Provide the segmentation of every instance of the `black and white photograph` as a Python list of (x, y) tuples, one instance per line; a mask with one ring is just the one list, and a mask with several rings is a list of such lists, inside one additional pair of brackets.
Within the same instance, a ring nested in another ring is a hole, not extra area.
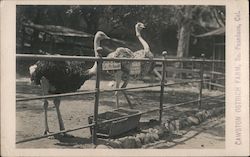
[[(210, 6), (194, 5), (190, 6), (168, 5), (164, 6), (142, 5), (106, 5), (102, 6), (78, 5), (18, 5), (16, 9), (17, 34), (16, 47), (17, 58), (16, 71), (16, 95), (17, 99), (16, 108), (16, 136), (18, 148), (93, 148), (93, 143), (98, 148), (114, 149), (119, 148), (157, 148), (161, 149), (174, 148), (225, 148), (225, 142), (225, 6)], [(98, 62), (80, 59), (89, 56), (109, 58), (108, 62), (103, 59), (101, 68)], [(118, 61), (112, 60), (117, 58), (128, 59)], [(133, 61), (133, 59), (147, 59), (139, 61)], [(64, 55), (72, 60), (63, 59)], [(45, 56), (46, 60), (40, 59), (39, 57)], [(29, 60), (21, 57), (26, 55)], [(57, 57), (55, 61), (52, 57)], [(96, 126), (87, 126), (91, 124)]]
[[(14, 42), (13, 64), (9, 67), (14, 69), (12, 82), (13, 98), (11, 107), (14, 112), (11, 143), (15, 149), (20, 150), (38, 149), (43, 150), (134, 150), (173, 150), (177, 152), (184, 149), (201, 151), (205, 150), (224, 151), (227, 147), (228, 141), (237, 146), (246, 145), (244, 138), (250, 135), (241, 129), (250, 125), (244, 123), (241, 116), (230, 117), (234, 114), (228, 114), (229, 110), (246, 115), (249, 105), (244, 107), (242, 98), (244, 94), (240, 85), (245, 77), (241, 77), (242, 69), (246, 64), (240, 60), (245, 55), (241, 49), (243, 34), (241, 21), (243, 17), (240, 11), (234, 13), (230, 19), (234, 19), (235, 23), (239, 22), (239, 29), (235, 30), (234, 42), (229, 42), (227, 35), (230, 23), (227, 14), (232, 11), (225, 3), (208, 5), (179, 3), (173, 4), (117, 4), (108, 3), (100, 4), (50, 4), (46, 3), (30, 4), (21, 3), (14, 5), (15, 12), (14, 33)], [(234, 53), (231, 52), (226, 43), (233, 43)], [(232, 122), (236, 130), (227, 131), (230, 126)], [(233, 62), (227, 62), (234, 59), (234, 66), (227, 66)], [(4, 86), (0, 88), (2, 94)]]

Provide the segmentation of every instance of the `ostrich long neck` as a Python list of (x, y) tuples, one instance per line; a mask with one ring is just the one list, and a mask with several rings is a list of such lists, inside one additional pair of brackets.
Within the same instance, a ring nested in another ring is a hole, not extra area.
[(136, 35), (141, 43), (145, 51), (145, 52), (149, 52), (150, 50), (149, 46), (146, 41), (142, 38), (140, 31), (137, 29), (136, 30)]
[[(96, 37), (95, 36), (94, 43), (94, 49), (95, 57), (99, 56), (98, 55), (97, 50), (98, 47), (100, 47), (100, 40)], [(97, 62), (95, 62), (92, 68), (89, 69), (88, 74), (91, 76), (95, 75), (97, 70)]]

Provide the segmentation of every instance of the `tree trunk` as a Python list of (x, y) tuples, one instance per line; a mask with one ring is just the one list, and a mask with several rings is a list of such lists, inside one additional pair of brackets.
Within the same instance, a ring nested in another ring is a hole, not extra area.
[(189, 24), (185, 24), (184, 26), (183, 24), (179, 31), (179, 38), (177, 52), (177, 57), (188, 57), (189, 46), (190, 34), (190, 29), (191, 29)]
[[(189, 23), (186, 23), (184, 24), (180, 27), (179, 34), (178, 38), (179, 36), (177, 51), (177, 55), (175, 55), (179, 58), (180, 56), (181, 58), (184, 57), (188, 57), (189, 49), (190, 33), (191, 28)], [(184, 65), (180, 62), (177, 62), (175, 65), (176, 68), (182, 68), (183, 66)], [(176, 78), (177, 76), (177, 74), (174, 74), (173, 77)], [(179, 76), (182, 78), (182, 75)]]

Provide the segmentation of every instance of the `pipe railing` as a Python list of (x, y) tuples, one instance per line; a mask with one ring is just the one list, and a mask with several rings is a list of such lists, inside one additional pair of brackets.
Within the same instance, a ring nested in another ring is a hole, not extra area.
[[(94, 90), (92, 91), (74, 92), (70, 93), (56, 94), (51, 95), (39, 96), (28, 98), (17, 98), (16, 100), (17, 102), (24, 101), (34, 100), (45, 99), (59, 97), (65, 97), (76, 96), (81, 95), (94, 94), (98, 91)], [(159, 82), (158, 84), (154, 84), (145, 86), (132, 87), (120, 88), (104, 90), (100, 90), (99, 92), (101, 93), (108, 92), (118, 91), (133, 90), (147, 88), (156, 87), (160, 86)]]
[(58, 55), (42, 55), (24, 54), (16, 54), (16, 58), (18, 59), (27, 60), (45, 60), (62, 61), (66, 61), (64, 60), (73, 61), (101, 61), (99, 60), (106, 61), (118, 61), (116, 62), (123, 61), (145, 61), (164, 62), (216, 62), (225, 63), (225, 61), (223, 60), (212, 60), (204, 59), (206, 60), (201, 59), (197, 59), (187, 58), (188, 59), (178, 58), (172, 59), (168, 58), (164, 59), (158, 58), (151, 59), (147, 58), (112, 58), (104, 57), (100, 58), (96, 57), (80, 56), (76, 56)]
[[(45, 138), (50, 136), (54, 136), (58, 134), (64, 133), (71, 132), (79, 130), (84, 129), (91, 127), (95, 125), (94, 123), (90, 123), (92, 124), (87, 124), (83, 126), (74, 128), (73, 129), (69, 129), (57, 132), (48, 134), (49, 135), (44, 135), (33, 137), (18, 141), (15, 143), (17, 144), (26, 142), (40, 139)], [(155, 108), (153, 109), (152, 109), (131, 115), (128, 115), (121, 117), (114, 118), (107, 120), (102, 121), (97, 124), (105, 124), (114, 121), (120, 120), (131, 117), (142, 114), (145, 114), (158, 111), (160, 110), (159, 108)], [(176, 104), (169, 106), (163, 106), (163, 110), (172, 108), (185, 105), (192, 103), (194, 103), (199, 101), (199, 99), (195, 100), (194, 100), (186, 102)], [(204, 101), (208, 100), (212, 100), (218, 98), (226, 96), (224, 95), (226, 94), (222, 94), (222, 95), (210, 97), (203, 98)]]
[(97, 91), (87, 91), (85, 92), (74, 92), (70, 93), (56, 94), (51, 95), (37, 96), (29, 98), (17, 98), (16, 101), (18, 102), (23, 101), (36, 100), (45, 99), (54, 98), (59, 97), (57, 98), (62, 97), (76, 96), (78, 95), (93, 94), (97, 93), (95, 92)]
[[(130, 115), (116, 118), (99, 122), (97, 121), (98, 117), (98, 110), (100, 93), (105, 92), (132, 90), (146, 88), (161, 86), (160, 97), (160, 104), (159, 108), (146, 111), (139, 113), (142, 114), (148, 113), (150, 112), (159, 111), (159, 121), (163, 120), (162, 119), (163, 110), (169, 108), (192, 103), (197, 102), (199, 103), (199, 108), (201, 108), (202, 94), (202, 83), (207, 79), (203, 79), (204, 68), (202, 68), (206, 62), (212, 62), (223, 63), (226, 61), (220, 60), (206, 60), (204, 57), (200, 59), (187, 59), (179, 58), (171, 59), (167, 58), (166, 52), (163, 52), (164, 58), (162, 59), (149, 59), (145, 58), (141, 59), (129, 58), (113, 58), (101, 57), (101, 54), (97, 57), (70, 56), (52, 55), (43, 55), (21, 54), (17, 54), (16, 57), (17, 60), (21, 59), (24, 60), (44, 60), (63, 61), (67, 60), (72, 61), (97, 61), (97, 73), (95, 90), (91, 91), (83, 91), (81, 92), (67, 93), (50, 95), (40, 96), (29, 98), (17, 98), (16, 100), (17, 102), (24, 101), (44, 99), (59, 97), (73, 96), (80, 95), (91, 94), (95, 94), (95, 98), (94, 115), (93, 121), (91, 124), (76, 128), (61, 131), (47, 135), (31, 138), (16, 142), (16, 144), (30, 141), (56, 135), (57, 134), (69, 132), (86, 128), (91, 127), (92, 131), (92, 142), (97, 145), (97, 128), (98, 124), (102, 124), (134, 116), (135, 115)], [(161, 83), (156, 84), (152, 85), (135, 87), (130, 87), (118, 89), (102, 90), (100, 88), (100, 77), (102, 69), (102, 61), (137, 61), (146, 62), (144, 61), (162, 62), (162, 78)], [(163, 105), (164, 95), (164, 91), (165, 91), (164, 87), (173, 85), (177, 84), (190, 83), (192, 82), (200, 82), (199, 92), (199, 96), (197, 100), (176, 104), (172, 106), (168, 107)], [(201, 80), (194, 80), (181, 82), (169, 83), (165, 83), (166, 65), (166, 62), (197, 62), (201, 64), (200, 75)]]
[[(81, 91), (69, 93), (57, 94), (50, 95), (38, 96), (33, 97), (29, 98), (18, 98), (17, 97), (16, 102), (26, 101), (35, 100), (46, 99), (58, 97), (68, 97), (81, 95), (94, 94), (97, 92), (94, 90), (92, 91)], [(100, 93), (112, 92), (117, 91), (121, 91), (141, 89), (148, 88), (157, 87), (161, 86), (161, 83), (156, 83), (158, 84), (153, 84), (145, 86), (130, 87), (122, 88), (108, 89), (104, 90), (102, 89), (101, 88)], [(192, 80), (177, 82), (169, 83), (165, 83), (164, 86), (171, 86), (180, 84), (184, 84), (191, 83), (199, 82), (202, 80), (198, 79), (200, 80)], [(215, 78), (217, 79), (212, 79), (215, 80), (223, 80), (226, 78)], [(211, 79), (202, 79), (205, 81), (209, 81)]]

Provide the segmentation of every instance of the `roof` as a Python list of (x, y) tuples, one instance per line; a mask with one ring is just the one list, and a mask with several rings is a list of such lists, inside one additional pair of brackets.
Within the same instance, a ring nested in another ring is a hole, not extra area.
[(205, 37), (212, 36), (225, 35), (225, 27), (220, 27), (222, 28), (219, 28), (215, 30), (202, 34), (198, 35), (195, 35), (195, 37)]
[(36, 30), (42, 31), (51, 35), (63, 36), (74, 37), (85, 37), (89, 38), (90, 37), (94, 37), (93, 35), (88, 33), (76, 30), (61, 26), (50, 25), (46, 25), (30, 24), (24, 24), (24, 26), (35, 29)]
[[(94, 35), (81, 31), (76, 30), (61, 26), (51, 25), (46, 25), (32, 24), (34, 23), (29, 24), (25, 23), (27, 24), (22, 24), (26, 27), (34, 29), (39, 31), (44, 32), (50, 35), (56, 36), (69, 37), (80, 37), (87, 38), (87, 40), (92, 41), (93, 41)], [(111, 40), (105, 42), (108, 42), (106, 48), (107, 49), (109, 49), (109, 51), (115, 51), (113, 49), (115, 49), (118, 47), (128, 47), (135, 50), (139, 48), (138, 45), (133, 42), (126, 41), (117, 39), (115, 38), (111, 38)], [(113, 48), (111, 49), (109, 47), (111, 47)]]

